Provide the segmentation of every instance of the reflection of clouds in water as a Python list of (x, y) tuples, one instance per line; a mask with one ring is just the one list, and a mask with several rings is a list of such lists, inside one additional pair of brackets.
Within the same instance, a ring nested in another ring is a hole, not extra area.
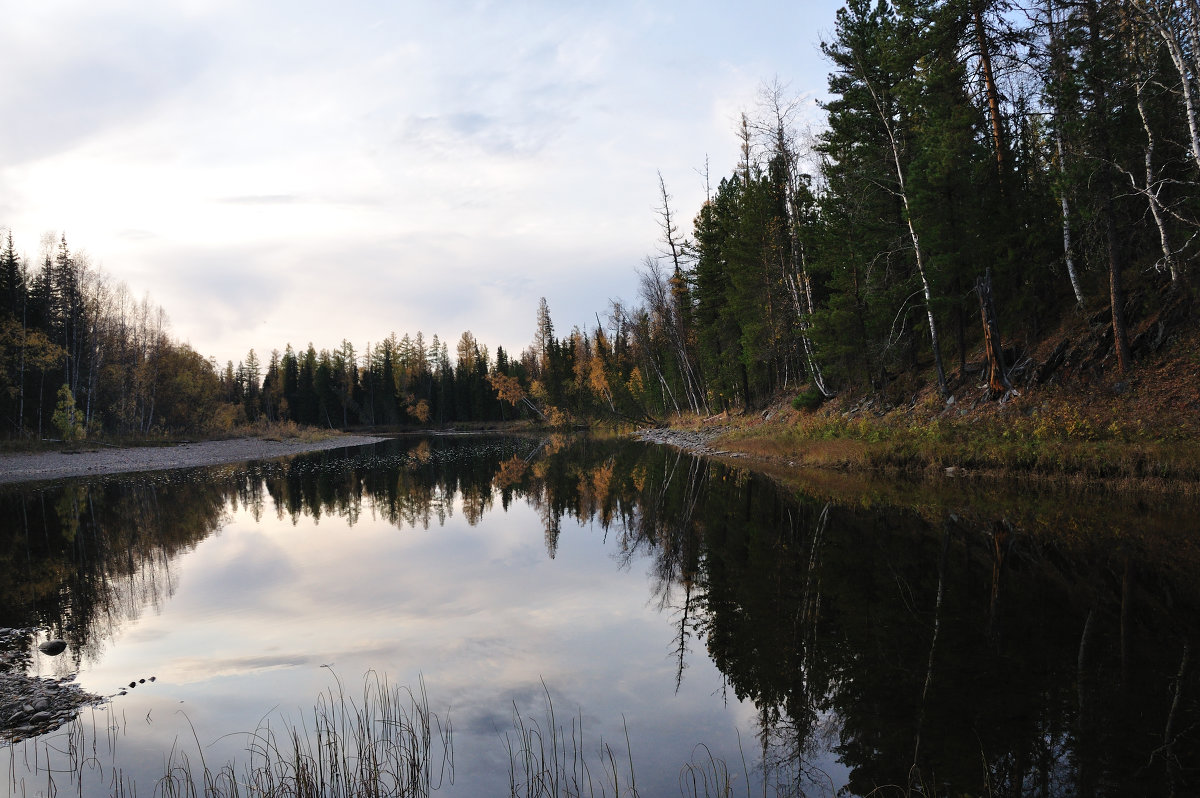
[(500, 569), (523, 568), (528, 568), (544, 560), (546, 556), (544, 548), (539, 540), (536, 545), (530, 544), (505, 552), (503, 556), (495, 558), (488, 563), (489, 567)]
[[(498, 732), (502, 734), (513, 729), (517, 712), (528, 725), (547, 726), (552, 704), (556, 723), (569, 726), (573, 719), (578, 725), (580, 714), (580, 697), (562, 692), (557, 684), (551, 689), (540, 680), (530, 681), (527, 676), (512, 683), (503, 693), (503, 701), (498, 701), (494, 688), (469, 690), (459, 696), (459, 712), (462, 720), (456, 723), (456, 729), (460, 728), (469, 734), (486, 735)], [(586, 713), (583, 718), (584, 726), (595, 728), (600, 722), (600, 718)]]
[(242, 589), (273, 586), (285, 582), (295, 574), (296, 569), (291, 561), (292, 555), (284, 546), (255, 530), (239, 529), (228, 536), (230, 542), (220, 553), (222, 557), (221, 561), (213, 562), (204, 576), (208, 581), (202, 585), (207, 589), (220, 588), (222, 582), (230, 584), (240, 584)]
[(146, 644), (154, 643), (162, 640), (169, 634), (168, 630), (157, 627), (140, 625), (132, 628), (124, 638), (124, 642)]
[[(332, 664), (348, 695), (357, 695), (361, 674), (373, 668), (398, 684), (415, 687), (423, 673), (434, 710), (450, 708), (459, 762), (469, 762), (456, 786), (470, 792), (507, 765), (500, 733), (513, 728), (513, 715), (547, 725), (546, 685), (552, 693), (557, 722), (569, 728), (583, 716), (588, 742), (621, 738), (622, 713), (647, 705), (665, 727), (695, 729), (693, 703), (661, 703), (671, 682), (670, 663), (664, 660), (672, 630), (647, 602), (642, 568), (615, 570), (610, 555), (614, 539), (563, 516), (559, 559), (549, 560), (543, 542), (545, 491), (519, 492), (506, 512), (496, 500), (473, 528), (459, 509), (461, 490), (494, 474), (512, 447), (455, 466), (447, 443), (434, 441), (411, 460), (435, 480), (416, 479), (410, 504), (441, 496), (456, 508), (441, 527), (415, 528), (381, 510), (391, 486), (409, 481), (386, 469), (360, 471), (370, 481), (359, 494), (344, 475), (348, 464), (315, 456), (259, 471), (240, 487), (235, 509), (227, 509), (221, 533), (204, 538), (173, 561), (180, 590), (157, 614), (142, 616), (80, 680), (109, 689), (136, 676), (159, 676), (154, 690), (134, 690), (122, 698), (122, 709), (156, 718), (176, 711), (181, 700), (203, 739), (249, 730), (274, 706), (305, 712), (331, 681), (322, 665)], [(689, 675), (702, 685), (701, 704), (711, 696), (714, 682), (699, 665)], [(655, 741), (667, 759), (679, 760), (688, 750)], [(297, 510), (277, 516), (274, 503)], [(249, 508), (264, 503), (258, 520)]]
[(211, 658), (195, 656), (163, 661), (162, 668), (164, 673), (169, 673), (172, 682), (182, 684), (200, 682), (225, 677), (246, 675), (252, 673), (311, 665), (319, 665), (318, 657), (312, 654), (294, 653), (221, 658)]
[(200, 561), (187, 561), (188, 590), (181, 592), (178, 603), (181, 609), (190, 609), (204, 616), (222, 613), (242, 614), (253, 608), (256, 614), (268, 613), (281, 618), (294, 617), (301, 609), (285, 599), (296, 578), (297, 568), (292, 554), (278, 542), (258, 532), (239, 527), (235, 530), (231, 529), (219, 538), (213, 538), (199, 548), (196, 555)]
[[(652, 450), (638, 459), (587, 444), (553, 462), (543, 446), (543, 461), (519, 477), (506, 513), (496, 501), (474, 528), (460, 509), (463, 490), (482, 491), (514, 451), (434, 438), (413, 457), (381, 445), (367, 464), (320, 456), (262, 470), (262, 479), (250, 479), (224, 530), (169, 560), (176, 577), (141, 567), (129, 584), (179, 585), (178, 594), (155, 614), (125, 613), (129, 630), (80, 681), (103, 678), (107, 688), (141, 674), (161, 677), (154, 689), (129, 691), (119, 705), (133, 717), (157, 699), (185, 700), (203, 735), (250, 729), (273, 704), (307, 711), (331, 680), (320, 666), (332, 662), (349, 695), (357, 695), (361, 674), (373, 668), (402, 685), (416, 686), (424, 673), (433, 709), (450, 708), (460, 769), (455, 789), (492, 793), (490, 777), (508, 767), (504, 745), (516, 722), (549, 730), (548, 688), (557, 726), (570, 735), (580, 725), (592, 751), (602, 739), (623, 749), (627, 724), (643, 794), (674, 793), (679, 768), (703, 741), (732, 763), (744, 749), (731, 730), (764, 731), (769, 755), (790, 760), (798, 745), (811, 746), (814, 766), (846, 782), (849, 772), (830, 763), (839, 754), (865, 774), (892, 755), (906, 773), (913, 749), (886, 740), (859, 762), (856, 738), (832, 751), (841, 738), (910, 724), (904, 674), (924, 674), (929, 657), (924, 622), (889, 600), (898, 571), (931, 608), (939, 574), (937, 539), (919, 514), (836, 508), (834, 537), (821, 537), (829, 504), (785, 501), (757, 477), (729, 481), (721, 468), (676, 468), (677, 455)], [(1009, 555), (1030, 571), (1008, 570), (1016, 584), (1004, 596), (1019, 617), (1041, 617), (1033, 643), (1068, 664), (1077, 661), (1077, 644), (1054, 633), (1060, 622), (1077, 633), (1084, 619), (1062, 599), (1062, 573), (1018, 548)], [(963, 646), (964, 666), (940, 655), (930, 711), (955, 716), (979, 680), (962, 677), (989, 661), (1021, 664), (1030, 649), (1020, 636), (984, 642)], [(977, 712), (1057, 717), (1046, 701), (1073, 692), (1072, 667), (1027, 671), (1038, 688), (1026, 694), (993, 688)], [(440, 525), (414, 529), (398, 507), (422, 508), (433, 501), (455, 509)], [(953, 631), (966, 618), (986, 618), (986, 591), (959, 601), (946, 619)], [(986, 584), (988, 561), (956, 556), (946, 560), (976, 584)], [(296, 509), (281, 521), (268, 510), (257, 523), (244, 505), (255, 497)], [(562, 530), (553, 562), (543, 547), (544, 519), (552, 514)], [(796, 575), (818, 575), (821, 613), (812, 613), (806, 586)], [(667, 488), (688, 508), (688, 526), (676, 522)], [(1130, 679), (1156, 694), (1165, 694), (1162, 681)], [(1176, 669), (1178, 642), (1167, 641), (1168, 668)], [(863, 552), (890, 567), (876, 571), (863, 567)], [(173, 484), (155, 498), (178, 497), (182, 483)], [(764, 701), (763, 716), (738, 694)], [(1015, 647), (995, 661), (995, 645)], [(1139, 730), (1120, 745), (1150, 738)], [(1175, 584), (1177, 596), (1192, 595), (1187, 585)], [(1011, 760), (1001, 739), (1000, 765)], [(726, 667), (724, 678), (704, 650)], [(1070, 712), (1054, 723), (1074, 723)]]
[(465, 676), (469, 673), (482, 673), (497, 674), (503, 671), (506, 665), (521, 658), (523, 646), (510, 636), (502, 637), (494, 636), (488, 637), (476, 636), (452, 640), (438, 653), (448, 663), (461, 663), (462, 671), (461, 676)]

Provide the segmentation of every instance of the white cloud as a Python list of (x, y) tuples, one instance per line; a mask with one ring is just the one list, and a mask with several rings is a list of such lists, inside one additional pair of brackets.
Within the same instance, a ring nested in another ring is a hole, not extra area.
[(833, 22), (834, 1), (783, 10), (768, 4), (703, 4), (676, 10), (665, 3), (635, 2), (587, 8), (540, 2), (376, 3), (364, 0), (334, 7), (316, 3), (37, 3), (13, 9), (0, 36), (0, 68), (19, 77), (0, 88), (7, 123), (0, 127), (0, 218), (31, 256), (44, 229), (60, 230), (138, 295), (147, 290), (172, 318), (174, 332), (206, 355), (238, 360), (248, 349), (376, 341), (393, 329), (454, 337), (469, 327), (485, 344), (518, 350), (529, 342), (538, 296), (547, 296), (561, 332), (592, 321), (614, 295), (633, 299), (640, 254), (654, 250), (657, 168), (662, 170), (682, 218), (689, 220), (703, 198), (702, 164), (710, 157), (713, 183), (732, 168), (738, 148), (731, 129), (739, 110), (752, 106), (759, 83), (779, 74), (799, 91), (820, 92), (825, 71), (809, 39)]

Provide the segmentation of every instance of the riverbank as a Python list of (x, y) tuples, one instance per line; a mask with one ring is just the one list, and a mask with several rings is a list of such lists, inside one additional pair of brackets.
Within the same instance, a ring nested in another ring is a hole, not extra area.
[(947, 397), (938, 392), (932, 371), (895, 374), (868, 392), (845, 389), (823, 403), (814, 390), (795, 384), (769, 405), (709, 418), (678, 418), (671, 421), (681, 447), (706, 455), (716, 450), (756, 461), (756, 470), (768, 467), (778, 472), (824, 470), (844, 474), (987, 480), (1014, 479), (1117, 490), (1200, 495), (1200, 328), (1191, 318), (1189, 296), (1169, 293), (1159, 300), (1164, 311), (1140, 325), (1133, 336), (1134, 366), (1125, 374), (1117, 369), (1105, 310), (1071, 315), (1037, 341), (1021, 341), (1008, 373), (1014, 389), (997, 399), (983, 384), (981, 353), (947, 373)]
[(797, 410), (784, 398), (759, 412), (708, 419), (678, 419), (670, 429), (643, 430), (636, 436), (649, 442), (670, 444), (696, 454), (741, 458), (748, 467), (780, 473), (824, 471), (859, 475), (882, 474), (931, 479), (1024, 480), (1142, 492), (1200, 494), (1200, 428), (1190, 392), (1163, 396), (1134, 387), (1099, 395), (1059, 388), (1031, 391), (1002, 402), (980, 400), (964, 390), (949, 404), (926, 392), (896, 406), (877, 396), (839, 397), (815, 410)]
[(336, 435), (319, 440), (307, 440), (300, 438), (277, 440), (249, 438), (184, 443), (166, 446), (74, 450), (70, 451), (0, 454), (0, 484), (6, 484), (85, 476), (105, 475), (206, 466), (291, 455), (382, 442), (385, 438), (356, 435)]

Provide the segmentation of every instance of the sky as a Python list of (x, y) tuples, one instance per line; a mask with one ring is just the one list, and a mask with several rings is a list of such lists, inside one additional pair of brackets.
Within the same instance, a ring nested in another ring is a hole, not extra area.
[(0, 31), (0, 184), (0, 227), (11, 229), (18, 252), (38, 263), (45, 234), (61, 235), (99, 271), (166, 310), (172, 336), (221, 364), (286, 346), (335, 348), (346, 338), (360, 350), (391, 333), (438, 335), (453, 345), (467, 329), (494, 354), (497, 344), (515, 354), (532, 342), (539, 297), (546, 297), (558, 335), (595, 324), (613, 299), (636, 300), (638, 267), (657, 249), (660, 170), (685, 233), (704, 199), (706, 162), (713, 185), (738, 162), (737, 118), (753, 109), (762, 86), (777, 79), (817, 125), (828, 69), (817, 44), (831, 32), (839, 2), (532, 2), (235, 0), (44, 0), (8, 5)]

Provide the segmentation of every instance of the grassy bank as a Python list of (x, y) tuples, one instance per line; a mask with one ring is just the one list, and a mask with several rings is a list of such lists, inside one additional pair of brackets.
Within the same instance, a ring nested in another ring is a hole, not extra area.
[(1154, 330), (1162, 345), (1134, 347), (1137, 357), (1128, 373), (1120, 373), (1112, 353), (1104, 314), (1080, 314), (1063, 319), (1060, 326), (1036, 341), (1019, 343), (1019, 368), (1013, 368), (1017, 391), (1001, 401), (988, 397), (981, 385), (982, 353), (949, 374), (950, 402), (936, 392), (933, 372), (894, 375), (871, 394), (845, 392), (822, 404), (818, 395), (797, 386), (765, 409), (731, 417), (722, 423), (720, 447), (784, 466), (875, 472), (960, 476), (974, 474), (1172, 490), (1200, 494), (1200, 327), (1185, 314), (1165, 328), (1144, 322), (1133, 337), (1144, 344)]
[[(877, 397), (839, 397), (814, 410), (795, 410), (785, 397), (762, 412), (722, 419), (718, 448), (788, 467), (951, 476), (979, 475), (1036, 478), (1070, 482), (1102, 482), (1112, 487), (1159, 487), (1190, 492), (1200, 490), (1200, 434), (1195, 411), (1173, 407), (1186, 397), (1158, 397), (1134, 387), (1122, 393), (1090, 394), (1059, 388), (1028, 392), (1001, 403), (976, 397), (947, 404), (929, 392), (900, 407), (890, 406)], [(684, 426), (706, 426), (701, 420), (685, 420)]]

